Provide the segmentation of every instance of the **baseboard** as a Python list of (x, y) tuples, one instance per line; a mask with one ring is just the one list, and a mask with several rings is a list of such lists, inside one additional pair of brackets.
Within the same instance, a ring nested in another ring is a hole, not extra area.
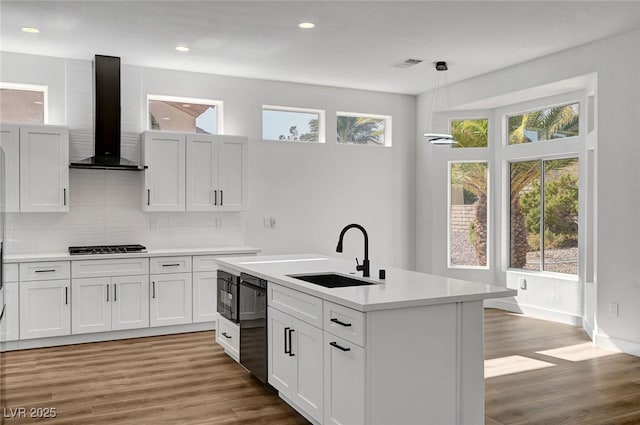
[(628, 341), (600, 334), (596, 334), (594, 341), (599, 347), (611, 350), (625, 353), (637, 356), (640, 356), (640, 343)]
[(203, 322), (190, 324), (167, 326), (145, 328), (128, 330), (93, 333), (53, 337), (10, 341), (4, 342), (0, 344), (0, 351), (7, 351), (48, 347), (115, 340), (182, 333), (212, 330), (216, 329), (216, 322)]
[(519, 304), (513, 301), (506, 299), (490, 299), (484, 301), (484, 308), (496, 308), (516, 313), (520, 313), (537, 318), (582, 327), (583, 325), (583, 317), (567, 313)]
[(588, 318), (583, 317), (582, 320), (582, 326), (585, 331), (589, 337), (592, 341), (595, 341), (595, 335), (594, 326), (586, 319)]

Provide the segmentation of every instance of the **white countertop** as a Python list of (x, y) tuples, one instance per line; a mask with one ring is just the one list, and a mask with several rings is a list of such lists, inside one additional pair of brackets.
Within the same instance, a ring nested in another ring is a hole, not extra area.
[[(219, 267), (230, 272), (242, 272), (348, 307), (365, 312), (370, 311), (470, 301), (513, 296), (517, 295), (517, 291), (498, 286), (489, 285), (452, 278), (415, 272), (394, 268), (387, 268), (377, 264), (371, 264), (371, 278), (361, 278), (361, 272), (355, 273), (355, 262), (316, 254), (299, 254), (295, 255), (282, 255), (246, 257), (230, 257), (218, 259)], [(333, 272), (377, 283), (372, 285), (336, 288), (327, 288), (287, 276), (293, 274), (309, 274)], [(386, 279), (381, 281), (377, 278), (380, 267), (386, 269)]]
[(170, 249), (162, 249), (158, 250), (151, 249), (146, 252), (140, 253), (108, 254), (76, 255), (71, 255), (67, 252), (55, 253), (30, 254), (4, 255), (4, 263), (11, 263), (32, 262), (45, 261), (64, 261), (73, 260), (106, 259), (146, 257), (159, 257), (193, 255), (228, 255), (255, 254), (261, 251), (258, 248), (245, 246), (227, 246), (223, 247)]

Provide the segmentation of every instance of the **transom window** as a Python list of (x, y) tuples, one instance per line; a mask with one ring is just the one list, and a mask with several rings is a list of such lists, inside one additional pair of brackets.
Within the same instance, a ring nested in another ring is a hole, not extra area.
[(47, 117), (48, 90), (47, 86), (9, 83), (0, 83), (0, 122), (30, 123), (39, 124), (46, 124), (48, 120)]
[(325, 116), (325, 112), (321, 110), (286, 107), (270, 105), (263, 105), (262, 110), (262, 136), (264, 140), (272, 140), (298, 142), (325, 143), (325, 138), (324, 124)]
[(392, 121), (391, 116), (341, 112), (337, 112), (336, 128), (337, 144), (344, 144), (380, 146), (392, 146), (391, 133), (391, 129)]
[(558, 106), (548, 107), (518, 115), (508, 116), (508, 145), (528, 143), (563, 138), (571, 137), (579, 135), (579, 103), (574, 103)]
[(453, 148), (463, 148), (484, 147), (488, 147), (488, 124), (489, 120), (485, 118), (486, 119), (469, 119), (451, 120), (451, 134), (457, 143), (452, 145)]
[(148, 129), (194, 133), (215, 134), (222, 133), (222, 112), (223, 102), (218, 100), (213, 100), (168, 96), (148, 95)]

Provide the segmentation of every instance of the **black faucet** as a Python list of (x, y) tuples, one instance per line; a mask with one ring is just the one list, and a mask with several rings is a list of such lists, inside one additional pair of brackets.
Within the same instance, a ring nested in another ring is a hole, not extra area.
[(361, 225), (357, 224), (349, 224), (343, 228), (340, 234), (338, 244), (336, 248), (336, 252), (343, 252), (343, 239), (344, 235), (349, 229), (354, 228), (361, 230), (364, 236), (364, 258), (362, 266), (359, 264), (357, 258), (356, 259), (357, 264), (356, 269), (358, 271), (363, 271), (363, 277), (370, 277), (370, 264), (368, 256), (368, 235), (365, 229)]

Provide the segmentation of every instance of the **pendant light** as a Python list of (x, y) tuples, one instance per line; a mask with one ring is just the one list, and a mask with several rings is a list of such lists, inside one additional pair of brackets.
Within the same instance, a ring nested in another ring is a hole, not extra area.
[[(439, 61), (434, 64), (436, 70), (434, 88), (432, 97), (431, 116), (431, 126), (433, 123), (433, 116), (437, 102), (438, 89), (440, 81), (440, 76), (442, 75), (444, 79), (444, 86), (448, 85), (445, 72), (448, 68), (446, 61)], [(423, 135), (429, 143), (436, 145), (453, 145), (457, 143), (451, 134), (441, 133), (434, 133), (428, 132)]]

